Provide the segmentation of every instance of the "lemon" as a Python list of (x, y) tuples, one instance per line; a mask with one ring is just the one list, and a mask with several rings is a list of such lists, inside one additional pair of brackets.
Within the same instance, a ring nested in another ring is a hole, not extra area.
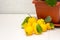
[(33, 28), (30, 26), (26, 26), (28, 27), (24, 28), (26, 33), (26, 35), (32, 35), (33, 33)]
[(54, 24), (52, 23), (47, 23), (46, 25), (48, 30), (53, 29), (54, 29)]
[(47, 23), (46, 25), (48, 30), (51, 30), (50, 23)]
[(47, 31), (47, 27), (46, 24), (41, 24), (41, 27), (43, 32)]
[(42, 27), (42, 31), (44, 32), (47, 31), (47, 27), (45, 23), (44, 19), (38, 19), (37, 23)]
[(32, 24), (34, 25), (32, 25), (34, 30), (34, 34), (41, 34), (42, 33), (42, 29), (39, 24), (35, 23)]
[(32, 24), (37, 21), (35, 17), (30, 17), (28, 20), (28, 22)]
[(26, 23), (23, 25), (24, 29), (24, 30), (27, 36), (34, 34), (33, 33), (33, 29), (30, 23)]
[(37, 23), (40, 24), (45, 24), (45, 23), (44, 19), (38, 19)]

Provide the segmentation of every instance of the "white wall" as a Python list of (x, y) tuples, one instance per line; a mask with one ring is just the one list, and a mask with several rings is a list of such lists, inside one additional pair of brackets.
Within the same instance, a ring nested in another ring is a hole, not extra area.
[(35, 13), (35, 8), (33, 3), (31, 2), (34, 0), (0, 0), (0, 13)]

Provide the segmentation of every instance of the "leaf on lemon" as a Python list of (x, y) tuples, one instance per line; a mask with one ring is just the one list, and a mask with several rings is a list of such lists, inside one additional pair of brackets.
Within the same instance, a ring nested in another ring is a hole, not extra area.
[(36, 28), (38, 33), (42, 33), (42, 29), (40, 25), (38, 24), (37, 23)]
[(53, 19), (49, 16), (48, 15), (45, 19), (45, 22), (51, 22), (52, 20)]
[(28, 21), (28, 19), (31, 17), (26, 17), (22, 23), (21, 25), (23, 26), (20, 28), (24, 29), (24, 24), (29, 22)]
[(48, 5), (53, 7), (54, 6), (56, 5), (57, 1), (58, 0), (45, 0), (45, 1)]
[(50, 23), (51, 28), (54, 29), (54, 24), (52, 23)]
[(26, 17), (23, 22), (22, 25), (28, 22), (28, 19), (31, 17)]

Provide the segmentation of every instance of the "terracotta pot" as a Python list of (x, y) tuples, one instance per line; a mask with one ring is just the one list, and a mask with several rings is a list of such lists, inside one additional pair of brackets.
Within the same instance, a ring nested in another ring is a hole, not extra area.
[(51, 16), (52, 18), (52, 22), (55, 23), (59, 24), (60, 22), (60, 2), (57, 2), (56, 6), (52, 7), (47, 5), (44, 1), (41, 1), (33, 0), (34, 5), (35, 3), (36, 13), (38, 18), (44, 18), (48, 16)]

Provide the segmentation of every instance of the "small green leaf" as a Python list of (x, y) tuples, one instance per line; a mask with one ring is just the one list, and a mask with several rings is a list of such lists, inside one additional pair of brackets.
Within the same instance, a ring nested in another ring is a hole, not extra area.
[(53, 19), (49, 16), (48, 15), (45, 19), (45, 22), (51, 22), (52, 20)]
[(26, 23), (28, 23), (28, 19), (31, 17), (26, 17), (22, 23), (22, 27), (20, 28), (24, 29), (23, 25)]
[(42, 29), (40, 25), (38, 23), (36, 27), (38, 33), (42, 33)]
[(50, 23), (51, 28), (54, 29), (54, 24), (52, 23)]
[(28, 23), (28, 19), (31, 17), (26, 17), (23, 22), (22, 25), (26, 23), (27, 21)]
[(46, 3), (50, 6), (55, 6), (57, 2), (57, 0), (45, 0)]

